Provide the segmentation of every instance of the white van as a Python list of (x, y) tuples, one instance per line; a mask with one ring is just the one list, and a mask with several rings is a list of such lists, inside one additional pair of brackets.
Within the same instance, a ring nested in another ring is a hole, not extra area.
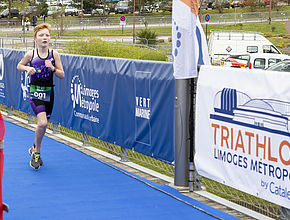
[(282, 54), (273, 44), (260, 34), (255, 32), (230, 31), (212, 31), (209, 40), (208, 45), (210, 60), (213, 65), (219, 65), (228, 57), (233, 54), (257, 53), (261, 53)]
[(224, 66), (242, 68), (242, 67), (252, 69), (266, 69), (271, 66), (281, 61), (288, 60), (290, 60), (290, 56), (283, 54), (260, 53), (255, 53), (253, 54), (248, 54), (232, 55), (227, 58), (224, 63)]

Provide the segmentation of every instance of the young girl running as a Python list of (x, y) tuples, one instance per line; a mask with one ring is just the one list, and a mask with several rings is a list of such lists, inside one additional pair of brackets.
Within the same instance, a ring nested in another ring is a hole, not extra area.
[(35, 133), (34, 145), (29, 149), (29, 153), (31, 156), (30, 166), (35, 169), (40, 169), (38, 168), (44, 164), (40, 156), (41, 147), (41, 143), (47, 127), (47, 124), (52, 112), (54, 100), (53, 75), (55, 75), (60, 78), (64, 78), (64, 72), (59, 53), (48, 48), (51, 36), (51, 26), (45, 23), (39, 25), (34, 28), (34, 38), (36, 49), (28, 51), (17, 65), (17, 69), (21, 71), (25, 71), (30, 75), (29, 98), (31, 106), (37, 118), (37, 127)]

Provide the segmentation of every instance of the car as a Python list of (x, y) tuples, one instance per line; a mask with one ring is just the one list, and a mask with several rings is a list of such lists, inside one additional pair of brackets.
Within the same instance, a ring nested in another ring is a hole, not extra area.
[(26, 17), (39, 16), (40, 14), (40, 12), (37, 6), (26, 6), (24, 9), (19, 12), (20, 16), (23, 17), (23, 16)]
[(65, 16), (71, 15), (72, 16), (78, 16), (79, 14), (79, 10), (77, 8), (70, 6), (66, 6), (64, 12)]
[(92, 10), (92, 15), (104, 15), (104, 9), (101, 8), (97, 8)]
[(236, 1), (232, 1), (231, 6), (232, 8), (239, 7), (241, 6), (242, 2), (243, 1), (237, 0)]
[(153, 12), (159, 12), (160, 8), (160, 5), (157, 3), (153, 3), (152, 8), (153, 6)]
[(71, 0), (62, 0), (61, 3), (63, 6), (69, 6), (73, 4), (74, 2)]
[(110, 12), (110, 8), (106, 5), (97, 5), (97, 6), (94, 10), (93, 8), (92, 14), (95, 15), (108, 15)]
[(199, 9), (206, 10), (208, 10), (208, 2), (204, 1), (201, 1), (199, 4)]
[(91, 14), (92, 13), (92, 9), (88, 8), (84, 9), (83, 10), (83, 14)]
[(215, 5), (215, 0), (209, 0), (207, 4), (207, 7), (213, 9), (213, 5)]
[(252, 54), (248, 54), (232, 55), (228, 57), (225, 61), (224, 66), (231, 67), (242, 68), (242, 67), (250, 69), (266, 69), (279, 62), (285, 60), (290, 60), (290, 56), (283, 54), (275, 54), (259, 53), (256, 53)]
[(266, 69), (268, 71), (277, 71), (286, 72), (290, 72), (290, 60), (283, 60), (285, 61), (281, 61), (273, 65)]
[(128, 1), (122, 1), (118, 2), (115, 6), (115, 14), (125, 14), (132, 13), (133, 9), (133, 8), (130, 2)]
[(241, 7), (248, 6), (252, 4), (253, 3), (247, 0), (234, 0), (236, 1), (232, 1), (231, 6), (233, 8), (237, 7)]
[(239, 55), (232, 55), (225, 60), (224, 66), (240, 68), (244, 67), (245, 68), (249, 67), (248, 66), (249, 61), (250, 57), (248, 54), (243, 54)]
[[(11, 8), (10, 11), (10, 17), (19, 17), (19, 10), (16, 8)], [(0, 13), (0, 18), (8, 18), (9, 14), (9, 9), (6, 9)]]
[(114, 4), (110, 7), (109, 8), (109, 15), (111, 13), (115, 13), (115, 10), (116, 4)]
[(272, 53), (274, 54), (268, 53), (257, 53), (253, 54), (250, 54), (250, 58), (248, 66), (249, 69), (266, 69), (279, 62), (285, 60), (289, 60), (290, 58), (290, 56), (283, 54), (278, 54)]
[(154, 6), (150, 5), (146, 5), (141, 9), (141, 13), (152, 13), (154, 9)]
[(258, 0), (254, 2), (256, 6), (264, 6), (265, 8), (265, 6), (270, 4), (270, 0)]
[(62, 3), (56, 0), (46, 0), (47, 1), (45, 3), (49, 6), (56, 6), (61, 4)]
[(8, 6), (4, 3), (0, 3), (0, 8), (2, 9), (6, 9), (7, 7)]
[(228, 10), (231, 6), (230, 1), (226, 0), (222, 0), (218, 2), (217, 1), (213, 1), (211, 4), (211, 8), (214, 9), (218, 8), (219, 7), (224, 8), (228, 8)]
[(62, 7), (58, 6), (50, 6), (48, 7), (47, 16), (53, 16), (54, 14), (61, 13)]

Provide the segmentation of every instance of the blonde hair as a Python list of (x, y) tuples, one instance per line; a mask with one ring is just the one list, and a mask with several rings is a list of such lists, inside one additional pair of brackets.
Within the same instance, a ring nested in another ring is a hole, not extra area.
[(51, 25), (47, 23), (43, 23), (38, 25), (34, 28), (34, 37), (35, 39), (37, 34), (40, 30), (47, 29), (48, 29), (49, 33), (51, 33)]

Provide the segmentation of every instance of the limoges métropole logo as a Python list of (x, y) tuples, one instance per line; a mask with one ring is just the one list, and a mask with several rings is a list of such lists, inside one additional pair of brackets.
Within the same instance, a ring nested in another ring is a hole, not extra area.
[(29, 98), (28, 92), (29, 92), (30, 76), (26, 70), (25, 72), (21, 72), (21, 85), (22, 93), (24, 101)]
[(3, 80), (4, 72), (4, 65), (3, 54), (0, 54), (0, 70), (1, 68), (0, 73), (0, 80)]
[(95, 114), (99, 112), (100, 108), (99, 102), (98, 101), (100, 94), (99, 95), (99, 90), (94, 88), (88, 88), (80, 79), (79, 75), (76, 75), (72, 78), (71, 83), (71, 98), (73, 106), (74, 112), (74, 116), (77, 117), (81, 118), (94, 122), (99, 123), (99, 118), (92, 115), (90, 114)]

